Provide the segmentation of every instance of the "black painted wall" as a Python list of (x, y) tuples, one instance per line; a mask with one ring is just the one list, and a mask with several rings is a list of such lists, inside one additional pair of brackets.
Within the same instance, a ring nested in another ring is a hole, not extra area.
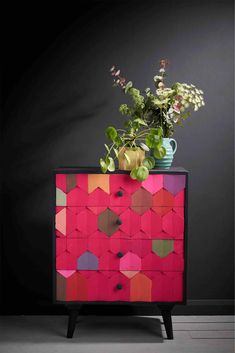
[(112, 64), (118, 65), (126, 76), (142, 89), (152, 84), (152, 77), (157, 71), (159, 58), (168, 58), (170, 62), (168, 83), (178, 81), (197, 84), (205, 93), (206, 106), (190, 118), (183, 128), (178, 128), (175, 134), (179, 146), (175, 159), (175, 166), (182, 166), (190, 171), (189, 210), (189, 248), (188, 297), (193, 300), (216, 299), (233, 299), (233, 46), (233, 1), (184, 0), (179, 1), (87, 1), (81, 4), (78, 11), (61, 9), (57, 13), (46, 10), (30, 9), (30, 17), (25, 11), (9, 13), (6, 39), (3, 96), (5, 104), (5, 112), (3, 122), (3, 194), (2, 213), (3, 229), (2, 246), (3, 312), (8, 313), (44, 312), (51, 309), (52, 284), (51, 257), (52, 240), (51, 236), (52, 216), (52, 169), (62, 165), (97, 165), (99, 158), (104, 153), (104, 128), (110, 124), (121, 126), (123, 117), (118, 113), (118, 105), (125, 100), (120, 90), (112, 88), (112, 82), (108, 70)]

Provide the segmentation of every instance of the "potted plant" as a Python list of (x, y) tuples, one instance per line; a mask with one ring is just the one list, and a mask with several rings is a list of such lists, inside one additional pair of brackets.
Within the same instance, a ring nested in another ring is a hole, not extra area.
[(201, 107), (205, 105), (203, 95), (203, 91), (199, 89), (193, 84), (181, 83), (177, 82), (167, 88), (165, 84), (166, 72), (166, 68), (168, 64), (168, 60), (162, 59), (160, 63), (159, 73), (153, 77), (155, 89), (155, 93), (147, 87), (141, 95), (139, 90), (133, 87), (133, 84), (130, 80), (127, 84), (125, 78), (121, 77), (120, 71), (113, 67), (111, 69), (111, 73), (114, 78), (114, 86), (119, 86), (124, 92), (132, 97), (134, 102), (132, 105), (122, 104), (119, 109), (121, 113), (129, 118), (135, 117), (141, 119), (141, 121), (147, 124), (148, 128), (154, 128), (161, 129), (162, 133), (161, 148), (156, 150), (155, 145), (155, 141), (146, 137), (146, 144), (151, 150), (151, 155), (154, 156), (157, 168), (169, 168), (172, 163), (174, 154), (177, 148), (177, 142), (172, 138), (176, 125), (182, 126), (184, 121), (191, 115), (191, 110), (197, 111)]
[[(120, 75), (120, 70), (113, 67), (109, 70), (114, 79), (114, 86), (120, 87), (125, 94), (129, 95), (133, 99), (131, 104), (121, 104), (119, 108), (120, 113), (128, 118), (124, 123), (124, 129), (116, 129), (111, 126), (106, 129), (106, 136), (111, 142), (109, 145), (105, 144), (107, 152), (104, 158), (100, 158), (100, 165), (103, 172), (115, 170), (115, 164), (114, 160), (118, 159), (120, 169), (131, 170), (130, 176), (134, 179), (143, 180), (147, 178), (149, 173), (148, 171), (154, 167), (167, 169), (171, 166), (174, 154), (177, 148), (177, 143), (172, 137), (176, 125), (182, 125), (183, 121), (191, 115), (191, 107), (196, 111), (201, 107), (205, 105), (202, 90), (197, 89), (196, 85), (176, 82), (170, 87), (166, 87), (165, 82), (168, 60), (162, 59), (160, 63), (159, 73), (153, 77), (155, 88), (155, 94), (150, 88), (146, 88), (142, 94), (137, 88), (133, 87), (132, 81), (127, 82), (125, 78)], [(150, 155), (145, 158), (145, 153), (150, 151)]]

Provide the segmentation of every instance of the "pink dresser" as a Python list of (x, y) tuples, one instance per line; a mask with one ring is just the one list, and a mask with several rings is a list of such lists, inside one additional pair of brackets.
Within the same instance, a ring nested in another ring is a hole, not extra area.
[(62, 168), (55, 171), (55, 260), (54, 264), (55, 282), (54, 290), (55, 302), (67, 303), (70, 312), (67, 337), (72, 337), (79, 308), (83, 303), (96, 302), (127, 302), (131, 303), (142, 302), (153, 302), (157, 304), (162, 314), (168, 338), (173, 338), (171, 311), (174, 304), (185, 303), (186, 299), (185, 247), (186, 243), (187, 193), (187, 184), (188, 174), (184, 169), (154, 170), (146, 181), (140, 182), (132, 180), (126, 172), (119, 171), (111, 174), (102, 174), (98, 168)]

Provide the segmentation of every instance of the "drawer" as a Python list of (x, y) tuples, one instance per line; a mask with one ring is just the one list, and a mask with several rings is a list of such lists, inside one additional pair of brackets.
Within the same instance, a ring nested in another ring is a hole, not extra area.
[(184, 209), (181, 207), (174, 207), (169, 209), (165, 207), (152, 208), (141, 214), (136, 213), (131, 207), (120, 207), (112, 206), (108, 207), (96, 206), (85, 207), (81, 206), (73, 207), (56, 206), (55, 224), (56, 234), (58, 237), (81, 238), (96, 237), (146, 239), (183, 239), (184, 235)]
[(183, 240), (177, 240), (156, 239), (152, 240), (140, 239), (130, 240), (126, 239), (88, 238), (56, 238), (56, 270), (84, 270), (91, 271), (96, 270), (107, 271), (111, 270), (120, 271), (138, 271), (143, 270), (166, 271), (183, 271), (184, 267), (184, 263)]
[(56, 276), (56, 299), (59, 301), (114, 301), (141, 302), (181, 302), (183, 299), (183, 272), (140, 271), (138, 272), (131, 271), (127, 274), (114, 271), (57, 271)]
[(110, 175), (98, 174), (56, 174), (56, 206), (111, 206), (132, 207), (138, 213), (144, 212), (151, 207), (184, 207), (185, 175), (165, 175), (153, 174), (149, 176), (147, 180), (142, 183), (131, 179), (128, 174), (114, 174)]

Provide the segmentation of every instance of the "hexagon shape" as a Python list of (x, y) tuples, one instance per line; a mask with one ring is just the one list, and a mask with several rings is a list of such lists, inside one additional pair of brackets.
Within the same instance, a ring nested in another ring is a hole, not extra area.
[(162, 258), (166, 257), (169, 254), (174, 250), (174, 242), (175, 241), (167, 239), (169, 240), (163, 239), (165, 240), (156, 239), (158, 240), (152, 240), (152, 251), (157, 255)]
[(118, 218), (117, 214), (108, 208), (106, 210), (101, 213), (98, 217), (98, 226), (99, 230), (106, 234), (108, 236), (110, 236), (118, 230), (119, 226), (116, 222)]
[(151, 297), (152, 283), (151, 279), (141, 273), (137, 273), (130, 281), (130, 300), (133, 301), (151, 301)]
[(169, 211), (162, 219), (162, 227), (164, 231), (174, 238), (183, 238), (184, 230), (184, 219), (178, 215), (178, 214), (173, 211)]
[(174, 203), (174, 196), (168, 191), (164, 189), (162, 189), (157, 192), (157, 193), (153, 195), (153, 206), (156, 207), (173, 207)]
[(99, 263), (98, 259), (94, 254), (89, 251), (87, 251), (81, 255), (77, 260), (77, 269), (80, 270), (97, 270), (98, 268)]
[(137, 270), (141, 270), (141, 260), (139, 256), (131, 252), (127, 252), (120, 260), (120, 271), (124, 271), (126, 270), (130, 271)]
[(164, 179), (163, 184), (165, 189), (169, 191), (174, 195), (175, 195), (180, 191), (185, 188), (186, 182), (186, 176), (184, 175), (164, 175)]
[(143, 182), (142, 183), (142, 187), (143, 187), (147, 190), (152, 194), (156, 193), (157, 192), (162, 188), (163, 188), (163, 175), (155, 174), (151, 174), (153, 175), (149, 175), (149, 177)]
[(152, 194), (148, 191), (141, 187), (132, 195), (132, 204), (131, 208), (136, 212), (139, 214), (142, 214), (149, 209), (152, 205)]

